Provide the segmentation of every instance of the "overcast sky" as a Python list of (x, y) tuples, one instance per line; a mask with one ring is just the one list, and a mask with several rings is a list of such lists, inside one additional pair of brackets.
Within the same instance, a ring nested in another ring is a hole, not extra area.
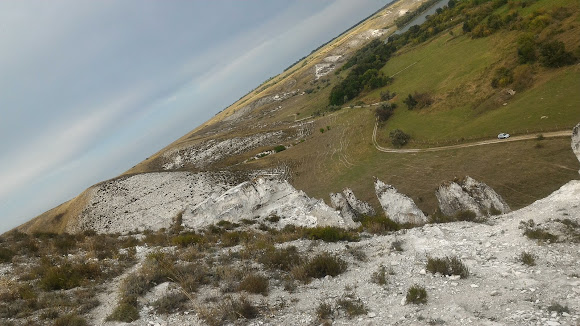
[(118, 175), (196, 127), (268, 78), (281, 72), (289, 65), (386, 4), (387, 0), (327, 0), (183, 1), (108, 1), (79, 0), (61, 1), (3, 1), (0, 6), (0, 234), (75, 196), (91, 185)]

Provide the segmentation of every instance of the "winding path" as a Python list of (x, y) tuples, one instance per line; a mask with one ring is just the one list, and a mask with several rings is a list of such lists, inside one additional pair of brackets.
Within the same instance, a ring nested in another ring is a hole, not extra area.
[[(382, 152), (391, 153), (411, 153), (432, 152), (455, 149), (486, 145), (500, 143), (537, 139), (537, 134), (531, 135), (532, 134), (511, 137), (506, 139), (494, 139), (462, 144), (428, 148), (416, 149), (396, 149), (386, 148), (379, 145), (376, 140), (376, 135), (378, 127), (378, 122), (376, 122), (374, 128), (372, 138), (373, 143), (376, 149)], [(542, 134), (544, 138), (569, 137), (573, 134), (571, 130), (563, 130), (565, 131), (550, 132)]]

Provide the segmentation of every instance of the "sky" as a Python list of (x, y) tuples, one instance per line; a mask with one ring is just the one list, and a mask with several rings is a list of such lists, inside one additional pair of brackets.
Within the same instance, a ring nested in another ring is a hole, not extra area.
[(0, 234), (74, 197), (93, 184), (119, 175), (201, 124), (267, 79), (280, 73), (291, 64), (385, 5), (388, 0), (279, 0), (155, 1), (151, 0), (97, 1), (90, 0), (18, 1), (5, 0), (0, 2)]

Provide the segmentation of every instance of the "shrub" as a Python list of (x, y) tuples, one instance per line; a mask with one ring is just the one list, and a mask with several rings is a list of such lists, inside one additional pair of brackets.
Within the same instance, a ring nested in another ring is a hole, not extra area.
[(62, 316), (55, 320), (54, 326), (84, 326), (88, 325), (87, 321), (82, 317), (77, 315), (78, 314), (67, 314), (69, 315)]
[(286, 150), (286, 147), (283, 145), (279, 145), (275, 147), (274, 148), (273, 150), (277, 153), (281, 152), (282, 151)]
[(368, 232), (372, 234), (383, 234), (388, 232), (400, 230), (401, 226), (397, 223), (391, 220), (383, 215), (377, 215), (375, 216), (363, 216), (360, 221), (363, 229)]
[(15, 255), (15, 253), (11, 250), (8, 248), (0, 247), (0, 263), (6, 263), (11, 262), (12, 259)]
[(50, 267), (46, 270), (44, 272), (39, 282), (41, 288), (47, 291), (72, 289), (79, 286), (87, 280), (94, 280), (101, 276), (101, 269), (96, 263), (76, 263), (66, 262), (62, 264), (63, 265)]
[(524, 235), (528, 237), (529, 239), (533, 239), (541, 241), (556, 242), (558, 238), (557, 236), (538, 228), (528, 228), (524, 230)]
[(534, 74), (532, 69), (530, 65), (520, 65), (515, 67), (513, 71), (513, 82), (512, 86), (515, 90), (520, 91), (524, 90), (532, 86), (534, 81)]
[(535, 255), (525, 251), (523, 251), (519, 256), (519, 260), (524, 264), (530, 266), (534, 266), (536, 265), (535, 260)]
[(505, 87), (513, 82), (514, 78), (513, 73), (513, 71), (507, 68), (503, 67), (496, 69), (494, 78), (492, 80), (491, 84), (492, 88)]
[(299, 265), (303, 259), (295, 246), (291, 246), (289, 247), (280, 249), (272, 248), (264, 252), (258, 259), (258, 261), (269, 268), (273, 268), (288, 272), (295, 266)]
[(348, 247), (347, 245), (347, 252), (351, 255), (358, 261), (364, 262), (368, 260), (365, 252), (362, 247)]
[(269, 287), (269, 282), (267, 278), (263, 276), (255, 274), (249, 274), (241, 281), (238, 287), (238, 291), (246, 291), (250, 293), (259, 294), (266, 296), (268, 295)]
[(320, 303), (316, 310), (316, 316), (321, 320), (323, 320), (329, 318), (332, 314), (332, 308), (330, 304), (324, 303)]
[(557, 314), (570, 313), (570, 309), (566, 306), (562, 306), (561, 304), (557, 303), (552, 303), (551, 305), (547, 307), (548, 311), (555, 312), (559, 313)]
[(266, 221), (273, 223), (275, 223), (279, 221), (280, 219), (281, 218), (277, 215), (274, 214), (269, 216), (266, 219)]
[(186, 301), (187, 303), (188, 297), (184, 293), (180, 292), (176, 292), (174, 293), (170, 293), (155, 301), (152, 305), (157, 313), (162, 314), (169, 314), (178, 311), (182, 310)]
[(463, 211), (458, 211), (453, 217), (455, 220), (460, 221), (466, 221), (473, 222), (477, 220), (477, 216), (475, 212), (468, 210), (461, 210)]
[(305, 229), (305, 236), (310, 239), (317, 240), (322, 240), (326, 242), (349, 241), (360, 241), (359, 237), (355, 234), (344, 229), (336, 227), (326, 226), (328, 227), (318, 227)]
[(396, 240), (391, 243), (391, 249), (399, 252), (405, 251), (404, 250), (402, 246), (404, 242), (403, 240)]
[(189, 246), (193, 244), (198, 244), (203, 242), (204, 238), (200, 235), (190, 232), (181, 234), (174, 236), (171, 240), (172, 244), (183, 248)]
[(565, 51), (565, 46), (563, 42), (554, 40), (544, 43), (540, 45), (540, 63), (547, 67), (560, 67), (572, 64), (577, 60), (572, 53)]
[(400, 129), (396, 129), (392, 131), (391, 131), (389, 135), (391, 142), (394, 147), (399, 148), (407, 144), (411, 137), (411, 136), (405, 133), (401, 130)]
[(108, 321), (112, 321), (131, 322), (139, 319), (139, 312), (136, 297), (132, 297), (130, 298), (125, 298), (121, 300), (113, 312), (105, 319)]
[(419, 304), (423, 304), (427, 303), (427, 293), (424, 287), (419, 285), (415, 284), (408, 289), (406, 296), (406, 302), (408, 303)]
[(306, 281), (312, 278), (321, 278), (329, 275), (334, 277), (346, 271), (347, 267), (347, 263), (339, 257), (327, 253), (323, 253), (316, 256), (304, 264), (293, 270), (293, 273), (296, 278)]
[(460, 259), (455, 256), (451, 257), (439, 258), (427, 257), (426, 270), (432, 274), (439, 273), (443, 275), (459, 275), (462, 279), (469, 277), (469, 271), (467, 267), (462, 263)]
[(378, 270), (373, 273), (371, 277), (371, 281), (374, 283), (381, 285), (386, 285), (387, 283), (386, 271), (386, 267), (382, 265), (381, 265)]
[(348, 316), (352, 318), (354, 316), (366, 314), (368, 310), (367, 309), (364, 304), (360, 298), (355, 298), (351, 295), (347, 295), (337, 301), (337, 304), (339, 308), (344, 310)]
[(381, 105), (375, 109), (375, 115), (379, 122), (384, 122), (388, 120), (394, 112), (395, 106), (396, 105), (391, 105), (390, 103), (386, 103)]
[(408, 109), (411, 110), (415, 108), (417, 106), (418, 102), (413, 96), (414, 95), (408, 94), (408, 97), (403, 100), (403, 103), (406, 104)]

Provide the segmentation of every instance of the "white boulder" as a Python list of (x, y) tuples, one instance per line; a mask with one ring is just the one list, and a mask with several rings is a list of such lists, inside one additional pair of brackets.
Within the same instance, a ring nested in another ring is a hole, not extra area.
[(452, 216), (461, 211), (472, 211), (479, 217), (489, 215), (491, 211), (495, 210), (502, 214), (510, 212), (510, 208), (500, 195), (496, 193), (493, 189), (484, 183), (475, 180), (468, 176), (465, 179), (443, 183), (436, 191), (436, 195), (441, 212), (446, 215)]
[(237, 222), (243, 219), (264, 219), (272, 215), (280, 217), (277, 225), (281, 228), (289, 224), (308, 227), (321, 226), (333, 226), (351, 228), (359, 226), (349, 216), (343, 216), (337, 211), (328, 206), (321, 200), (317, 200), (309, 197), (302, 191), (297, 190), (285, 180), (270, 180), (262, 178), (258, 178), (252, 181), (244, 182), (230, 189), (218, 197), (211, 197), (196, 205), (189, 206), (185, 211), (182, 218), (183, 226), (196, 229), (205, 227), (216, 223), (222, 220)]
[(424, 214), (416, 205), (412, 199), (405, 195), (398, 192), (395, 187), (387, 184), (376, 178), (375, 183), (375, 191), (378, 199), (387, 217), (398, 223), (404, 224), (408, 223), (415, 224), (422, 224), (426, 223), (426, 218)]

